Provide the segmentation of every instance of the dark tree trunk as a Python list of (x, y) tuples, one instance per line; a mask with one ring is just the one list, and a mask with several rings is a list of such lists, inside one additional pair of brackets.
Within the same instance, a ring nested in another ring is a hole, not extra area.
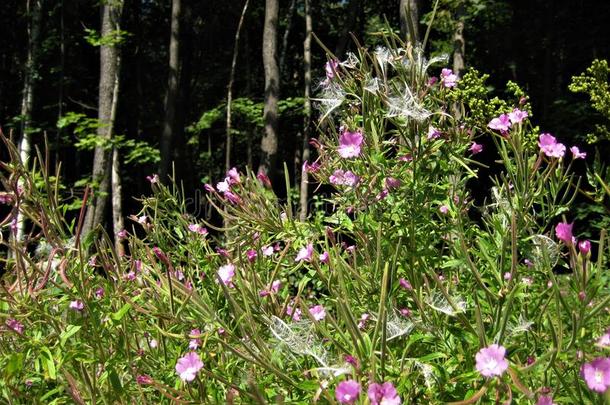
[(180, 50), (180, 30), (181, 8), (181, 0), (172, 0), (171, 31), (169, 49), (169, 68), (167, 88), (165, 99), (165, 115), (161, 140), (161, 161), (159, 174), (162, 181), (166, 181), (171, 169), (171, 165), (174, 158), (174, 153), (173, 149), (176, 129), (176, 108), (179, 96)]
[(456, 15), (456, 27), (454, 32), (453, 41), (454, 45), (453, 58), (453, 72), (459, 76), (465, 67), (465, 49), (464, 26), (464, 4), (462, 3), (458, 8)]
[[(100, 125), (97, 131), (97, 136), (103, 141), (101, 146), (96, 147), (94, 155), (92, 178), (97, 187), (92, 203), (87, 211), (81, 236), (85, 236), (98, 226), (103, 225), (110, 186), (111, 162), (111, 155), (112, 149), (107, 147), (107, 143), (112, 139), (113, 129), (112, 112), (116, 77), (119, 73), (119, 49), (117, 43), (110, 43), (100, 46), (100, 73), (98, 97), (98, 120)], [(114, 2), (102, 5), (102, 26), (101, 33), (102, 37), (110, 37), (114, 31), (118, 31), (123, 2)]]
[(350, 31), (354, 29), (359, 10), (361, 9), (361, 0), (351, 0), (348, 5), (346, 21), (342, 28), (337, 45), (335, 49), (335, 56), (338, 58), (342, 58), (345, 52), (348, 43), (350, 39)]
[(279, 70), (277, 56), (277, 33), (278, 15), (279, 9), (278, 0), (266, 0), (264, 29), (263, 36), (263, 61), (265, 76), (264, 113), (264, 120), (265, 132), (261, 141), (261, 159), (258, 170), (259, 173), (264, 173), (273, 178), (276, 164), (278, 145), (278, 111), (279, 89)]
[[(310, 0), (304, 0), (305, 14), (305, 29), (304, 52), (303, 64), (304, 66), (304, 120), (303, 143), (302, 162), (305, 163), (310, 157), (309, 141), (311, 120), (311, 103), (310, 98), (311, 76), (311, 46), (312, 24)], [(300, 192), (299, 211), (300, 220), (305, 222), (308, 212), (308, 174), (304, 167), (301, 170)]]

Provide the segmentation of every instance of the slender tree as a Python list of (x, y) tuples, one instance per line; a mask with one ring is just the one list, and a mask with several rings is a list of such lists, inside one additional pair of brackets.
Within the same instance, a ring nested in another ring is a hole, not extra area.
[(304, 0), (305, 24), (304, 56), (303, 60), (304, 74), (304, 117), (302, 161), (303, 163), (300, 186), (300, 220), (305, 222), (308, 211), (308, 174), (305, 168), (305, 164), (310, 157), (309, 141), (311, 121), (311, 103), (310, 99), (311, 79), (311, 46), (312, 24), (310, 0)]
[(180, 72), (180, 38), (181, 0), (172, 0), (171, 23), (171, 29), (169, 49), (169, 69), (167, 87), (164, 106), (165, 114), (161, 139), (161, 161), (159, 173), (162, 181), (165, 181), (170, 169), (174, 155), (173, 148), (177, 127), (176, 122), (176, 108), (179, 96)]
[(464, 1), (460, 1), (457, 8), (455, 19), (455, 29), (453, 37), (454, 50), (453, 53), (453, 69), (454, 73), (459, 75), (465, 69), (465, 45), (464, 30), (465, 6)]
[(239, 42), (241, 29), (243, 24), (249, 3), (249, 0), (246, 0), (244, 4), (236, 32), (235, 37), (234, 47), (229, 80), (227, 88), (226, 126), (226, 140), (225, 163), (225, 167), (228, 172), (231, 166), (231, 151), (232, 137), (231, 133), (232, 129), (232, 90), (234, 79), (239, 49)]
[(288, 51), (288, 42), (290, 35), (291, 30), (296, 7), (296, 0), (291, 0), (290, 6), (287, 14), (286, 21), (286, 27), (283, 35), (282, 44), (279, 62), (281, 76), (285, 70), (285, 61), (286, 55)]
[[(124, 253), (124, 247), (121, 239), (117, 237), (124, 227), (122, 204), (122, 181), (120, 167), (120, 156), (118, 148), (115, 146), (112, 152), (111, 175), (112, 212), (113, 228), (114, 234), (117, 239), (116, 248), (121, 257)], [(119, 69), (117, 68), (114, 84), (113, 92), (113, 96), (111, 108), (111, 117), (110, 122), (114, 124), (116, 117), (119, 91), (120, 79)], [(118, 57), (117, 63), (120, 67), (120, 57)]]
[(400, 19), (401, 33), (403, 37), (416, 42), (420, 42), (419, 28), (420, 8), (418, 0), (400, 0)]
[[(40, 27), (43, 2), (42, 0), (28, 0), (26, 4), (26, 8), (29, 19), (28, 22), (28, 46), (22, 95), (21, 112), (21, 138), (19, 146), (19, 150), (22, 163), (27, 167), (29, 163), (31, 150), (31, 119), (34, 102), (34, 86), (38, 56)], [(18, 213), (17, 220), (17, 230), (16, 239), (20, 241), (24, 237), (25, 224), (22, 215)]]
[(103, 142), (95, 148), (93, 164), (92, 178), (94, 183), (98, 187), (92, 203), (87, 211), (81, 235), (85, 236), (98, 226), (103, 224), (108, 196), (112, 161), (111, 156), (112, 148), (108, 147), (112, 137), (114, 124), (112, 114), (116, 77), (119, 73), (119, 41), (117, 37), (123, 2), (119, 0), (107, 0), (102, 5), (102, 27), (101, 31), (102, 39), (100, 49), (100, 71), (98, 97), (98, 118), (99, 124), (96, 136)]
[(261, 157), (258, 172), (267, 174), (271, 177), (273, 177), (276, 162), (278, 145), (278, 110), (279, 88), (279, 69), (277, 55), (277, 31), (279, 7), (278, 0), (266, 0), (263, 39), (263, 61), (265, 76), (264, 113), (264, 122), (265, 132), (261, 141)]
[(345, 24), (343, 24), (335, 50), (335, 54), (338, 58), (342, 58), (344, 54), (350, 39), (350, 31), (354, 30), (356, 22), (358, 16), (358, 12), (361, 8), (362, 0), (350, 0), (346, 10), (347, 15)]

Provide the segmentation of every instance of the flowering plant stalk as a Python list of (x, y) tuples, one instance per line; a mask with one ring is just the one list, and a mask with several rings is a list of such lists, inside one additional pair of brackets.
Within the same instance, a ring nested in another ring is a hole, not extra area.
[[(514, 84), (515, 100), (488, 99), (483, 77), (473, 70), (460, 78), (444, 66), (446, 58), (425, 59), (423, 51), (391, 35), (382, 38), (386, 46), (371, 50), (360, 47), (343, 62), (330, 55), (318, 100), (323, 129), (314, 141), (318, 159), (303, 166), (323, 188), (324, 207), (305, 221), (298, 221), (292, 201), (279, 201), (268, 178), (232, 169), (214, 184), (205, 184), (206, 199), (224, 218), (224, 229), (189, 215), (179, 187), (150, 178), (153, 195), (141, 198), (142, 208), (119, 238), (127, 242), (127, 254), (119, 256), (110, 236), (101, 232), (95, 242), (79, 242), (78, 228), (59, 215), (60, 197), (46, 167), (39, 173), (25, 171), (9, 141), (13, 160), (2, 165), (3, 201), (12, 212), (2, 223), (7, 231), (16, 210), (21, 210), (33, 229), (29, 240), (11, 242), (12, 257), (1, 283), (0, 395), (35, 401), (116, 402), (160, 400), (165, 403), (271, 402), (389, 404), (412, 403), (473, 403), (480, 401), (539, 403), (602, 403), (610, 385), (607, 237), (602, 231), (597, 240), (577, 240), (570, 208), (580, 181), (572, 172), (572, 163), (585, 153), (532, 126), (528, 101)], [(479, 156), (491, 157), (493, 173)], [(33, 245), (46, 247), (30, 255)]]

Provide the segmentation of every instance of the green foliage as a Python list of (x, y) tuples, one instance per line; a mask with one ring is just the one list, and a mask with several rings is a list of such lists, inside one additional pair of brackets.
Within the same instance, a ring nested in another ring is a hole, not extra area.
[(119, 29), (111, 31), (108, 35), (101, 36), (97, 30), (85, 28), (85, 34), (84, 39), (91, 45), (95, 47), (108, 46), (117, 46), (123, 44), (126, 40), (131, 35), (129, 32)]

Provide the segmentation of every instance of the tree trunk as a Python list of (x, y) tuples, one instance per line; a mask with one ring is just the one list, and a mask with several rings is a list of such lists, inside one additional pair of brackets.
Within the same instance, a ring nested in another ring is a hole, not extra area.
[(305, 162), (310, 158), (309, 142), (311, 119), (311, 103), (310, 98), (311, 76), (311, 46), (312, 24), (310, 0), (304, 0), (305, 14), (305, 29), (304, 52), (304, 122), (302, 159), (303, 164), (301, 172), (300, 191), (300, 220), (305, 222), (308, 212), (308, 174), (304, 167)]
[(169, 49), (169, 68), (167, 89), (165, 97), (165, 115), (161, 140), (161, 161), (159, 174), (162, 181), (166, 181), (171, 168), (171, 164), (173, 159), (173, 146), (176, 128), (176, 107), (179, 94), (180, 46), (180, 30), (181, 8), (181, 0), (172, 0), (171, 31)]
[[(116, 77), (119, 73), (118, 43), (109, 43), (100, 46), (100, 73), (98, 97), (98, 116), (99, 126), (96, 135), (103, 141), (101, 145), (96, 147), (94, 154), (92, 177), (93, 183), (97, 185), (97, 191), (92, 204), (87, 211), (81, 236), (85, 237), (98, 226), (103, 225), (110, 182), (111, 164), (111, 149), (108, 145), (112, 138), (113, 130), (112, 110)], [(111, 37), (112, 33), (118, 31), (123, 2), (114, 2), (102, 5), (102, 26), (101, 33), (102, 37)]]
[(279, 62), (280, 70), (280, 76), (285, 72), (285, 59), (287, 52), (289, 36), (291, 31), (296, 5), (296, 0), (292, 0), (288, 11), (287, 18), (287, 23), (285, 31), (283, 36), (282, 45)]
[(261, 160), (259, 165), (258, 172), (266, 174), (273, 179), (274, 176), (278, 145), (278, 110), (279, 88), (279, 70), (277, 56), (277, 30), (279, 6), (278, 5), (278, 0), (266, 0), (264, 29), (263, 38), (263, 60), (265, 76), (264, 117), (265, 132), (261, 141)]
[(420, 9), (418, 0), (400, 0), (400, 18), (401, 32), (402, 36), (412, 42), (416, 43), (420, 43), (419, 26), (419, 9)]
[(465, 49), (464, 26), (464, 4), (462, 3), (458, 8), (456, 15), (456, 27), (453, 38), (454, 45), (453, 58), (453, 70), (455, 74), (459, 76), (465, 68)]
[[(29, 133), (31, 128), (31, 118), (34, 102), (34, 97), (33, 93), (35, 77), (36, 65), (38, 57), (38, 40), (40, 29), (42, 10), (42, 0), (34, 0), (31, 8), (28, 0), (27, 5), (28, 15), (32, 14), (28, 25), (28, 48), (23, 87), (21, 111), (21, 138), (19, 146), (20, 157), (23, 164), (26, 168), (29, 164), (31, 149), (31, 134)], [(23, 240), (25, 228), (25, 223), (22, 215), (18, 212), (17, 217), (17, 226), (16, 239), (19, 241)]]
[(232, 98), (232, 90), (235, 72), (239, 49), (239, 43), (240, 33), (248, 6), (250, 0), (246, 0), (244, 4), (236, 32), (235, 37), (233, 55), (228, 86), (227, 89), (226, 123), (226, 146), (225, 167), (227, 171), (231, 169), (231, 143), (232, 135), (231, 137), (232, 124), (231, 120)]
[[(120, 167), (120, 158), (118, 149), (114, 146), (112, 153), (111, 173), (112, 209), (113, 228), (118, 256), (123, 256), (125, 252), (124, 246), (122, 240), (116, 236), (124, 229), (122, 205), (122, 185)], [(111, 108), (111, 117), (110, 122), (113, 123), (115, 122), (118, 103), (119, 88), (120, 82), (119, 68), (120, 64), (120, 57), (117, 56), (117, 74), (115, 75), (115, 79), (113, 91), (113, 96)]]

